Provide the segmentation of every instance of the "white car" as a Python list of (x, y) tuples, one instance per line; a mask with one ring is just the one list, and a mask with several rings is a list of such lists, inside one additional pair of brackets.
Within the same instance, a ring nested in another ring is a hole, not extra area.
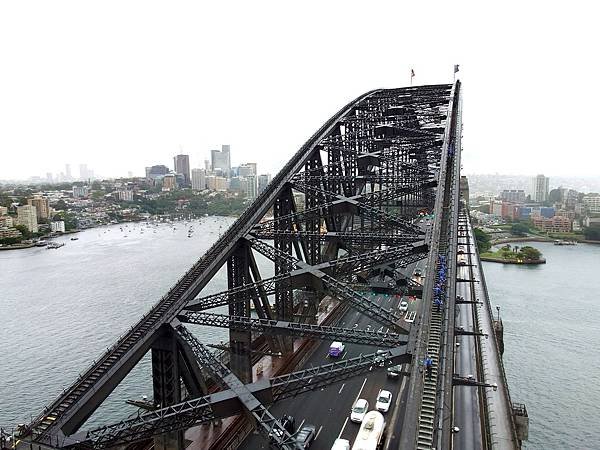
[(340, 438), (336, 439), (331, 449), (332, 450), (350, 450), (350, 443), (348, 440), (344, 439), (338, 439)]
[(406, 301), (401, 301), (399, 308), (399, 311), (402, 312), (406, 312), (408, 309), (408, 302)]
[(369, 404), (367, 400), (363, 399), (358, 399), (352, 408), (351, 412), (350, 421), (357, 423), (362, 423), (364, 417), (368, 411)]
[(389, 409), (391, 404), (392, 394), (390, 391), (382, 390), (380, 390), (378, 395), (377, 397), (376, 406), (375, 404), (376, 410), (377, 410), (381, 412), (388, 412)]

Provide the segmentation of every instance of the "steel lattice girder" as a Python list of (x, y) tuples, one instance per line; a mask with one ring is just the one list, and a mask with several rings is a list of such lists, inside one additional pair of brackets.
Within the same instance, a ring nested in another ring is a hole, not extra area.
[(345, 328), (298, 323), (284, 321), (233, 316), (200, 312), (183, 311), (178, 317), (182, 322), (208, 326), (249, 330), (266, 334), (285, 335), (323, 339), (339, 340), (343, 339), (346, 342), (385, 347), (397, 347), (407, 344), (406, 338), (396, 333), (362, 330), (355, 328)]
[[(329, 268), (336, 267), (336, 274), (347, 274), (375, 266), (394, 262), (399, 265), (406, 265), (424, 258), (427, 253), (427, 245), (416, 245), (409, 247), (392, 248), (384, 250), (377, 250), (366, 254), (344, 257), (334, 261), (325, 262), (313, 267), (318, 271), (327, 272)], [(275, 294), (277, 282), (287, 282), (290, 286), (294, 285), (294, 277), (304, 277), (304, 271), (301, 267), (297, 266), (298, 271), (266, 279), (230, 290), (221, 292), (190, 301), (184, 309), (192, 311), (202, 311), (229, 304), (232, 295), (238, 294), (250, 297), (254, 296), (261, 289), (265, 295)], [(257, 240), (252, 240), (253, 248), (261, 249), (267, 257), (274, 258), (275, 248)], [(294, 258), (293, 263), (300, 262)], [(306, 282), (296, 286), (303, 286)]]
[(276, 448), (291, 450), (294, 439), (282, 425), (262, 404), (253, 394), (247, 386), (227, 367), (223, 364), (201, 343), (183, 326), (178, 326), (177, 330), (180, 335), (188, 344), (192, 349), (202, 367), (208, 370), (215, 381), (224, 389), (229, 389), (234, 392), (244, 407), (256, 420), (259, 426), (258, 428), (267, 442), (276, 444)]
[[(379, 151), (379, 175), (396, 175), (405, 173), (409, 183), (418, 183), (414, 170), (393, 162), (393, 158), (401, 153), (411, 162), (432, 168), (439, 164), (442, 139), (436, 135), (436, 125), (429, 125), (435, 112), (447, 116), (451, 86), (441, 85), (400, 89), (371, 91), (346, 105), (320, 128), (290, 160), (255, 201), (228, 230), (136, 324), (102, 355), (68, 388), (25, 428), (23, 436), (71, 434), (79, 428), (147, 352), (161, 327), (173, 321), (189, 302), (196, 297), (220, 269), (252, 229), (261, 228), (288, 231), (306, 217), (313, 222), (309, 232), (325, 218), (329, 231), (348, 231), (349, 224), (364, 222), (366, 226), (360, 231), (393, 228), (418, 235), (423, 233), (406, 218), (387, 212), (385, 200), (362, 202), (351, 199), (359, 193), (353, 175), (370, 175), (360, 172), (360, 154)], [(316, 156), (324, 151), (340, 161), (339, 173), (347, 177), (335, 187), (336, 194), (343, 195), (346, 199), (322, 202), (323, 196), (312, 195), (312, 205), (303, 213), (282, 210), (282, 215), (265, 225), (257, 225), (282, 195), (289, 192), (293, 177), (307, 167), (318, 169), (320, 158)], [(270, 280), (280, 284), (292, 281), (290, 273), (282, 273), (280, 279)], [(367, 305), (352, 292), (345, 292), (359, 306)], [(335, 250), (335, 244), (326, 243)], [(335, 285), (338, 293), (342, 287)]]
[(423, 237), (411, 234), (363, 232), (340, 231), (326, 232), (296, 231), (267, 231), (257, 230), (251, 232), (251, 235), (259, 239), (270, 240), (277, 238), (299, 241), (311, 239), (317, 239), (323, 242), (337, 242), (342, 243), (349, 242), (353, 244), (364, 244), (373, 246), (377, 246), (381, 244), (392, 246), (396, 246), (410, 242), (418, 242), (423, 240)]
[[(178, 404), (141, 414), (140, 416), (71, 436), (64, 446), (77, 446), (78, 441), (82, 447), (106, 448), (142, 440), (158, 434), (184, 429), (219, 418), (229, 417), (243, 412), (243, 407), (235, 392), (229, 389), (211, 395), (183, 402)], [(268, 404), (303, 393), (312, 391), (369, 372), (374, 369), (404, 363), (410, 363), (413, 355), (405, 352), (404, 348), (393, 348), (382, 354), (373, 353), (276, 377), (270, 380), (266, 379), (246, 385), (251, 394), (264, 404)]]

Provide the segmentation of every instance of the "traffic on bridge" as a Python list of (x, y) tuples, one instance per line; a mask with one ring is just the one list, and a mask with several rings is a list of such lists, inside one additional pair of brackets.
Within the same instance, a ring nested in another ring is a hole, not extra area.
[[(28, 424), (19, 427), (6, 445), (16, 449), (103, 448), (119, 447), (140, 450), (299, 448), (330, 449), (474, 449), (519, 448), (513, 411), (491, 320), (481, 317), (489, 308), (486, 292), (477, 284), (482, 277), (459, 186), (462, 127), (461, 82), (449, 84), (373, 90), (344, 106), (311, 137), (231, 227), (143, 317)], [(147, 353), (152, 359), (153, 399), (140, 403), (138, 416), (86, 430), (85, 423)], [(216, 351), (193, 335), (195, 326), (229, 329), (229, 342)], [(205, 288), (220, 270), (227, 272), (227, 290), (218, 293)], [(256, 259), (269, 260), (273, 271), (266, 273)]]

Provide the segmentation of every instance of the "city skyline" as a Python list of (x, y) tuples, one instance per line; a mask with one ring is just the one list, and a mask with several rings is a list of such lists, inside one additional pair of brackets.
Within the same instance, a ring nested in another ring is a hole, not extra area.
[[(374, 88), (408, 86), (414, 69), (414, 85), (452, 82), (454, 64), (460, 64), (459, 76), (464, 83), (464, 171), (600, 176), (600, 155), (594, 150), (595, 106), (600, 94), (590, 88), (600, 74), (600, 67), (592, 57), (597, 34), (592, 11), (547, 5), (533, 40), (529, 25), (540, 16), (536, 4), (503, 3), (502, 8), (481, 4), (475, 14), (458, 5), (431, 19), (426, 34), (411, 20), (398, 29), (395, 17), (424, 15), (428, 6), (389, 4), (387, 13), (376, 21), (364, 20), (370, 6), (321, 4), (319, 18), (315, 18), (310, 7), (289, 10), (241, 4), (234, 15), (229, 7), (219, 4), (186, 5), (170, 9), (135, 2), (116, 10), (108, 4), (96, 8), (80, 3), (52, 5), (39, 1), (33, 9), (19, 2), (3, 4), (0, 11), (0, 42), (16, 44), (0, 46), (4, 67), (0, 79), (5, 88), (0, 110), (2, 160), (0, 179), (22, 179), (60, 170), (64, 162), (85, 163), (107, 178), (141, 171), (144, 166), (161, 161), (164, 165), (173, 154), (203, 155), (224, 141), (236, 149), (239, 160), (255, 160), (267, 172), (276, 173), (313, 133), (345, 103)], [(357, 39), (352, 46), (339, 46), (339, 37), (355, 26), (364, 36), (377, 36), (378, 46), (367, 39)], [(447, 34), (448, 24), (453, 22), (454, 49), (440, 58), (439, 46)], [(333, 61), (352, 61), (354, 54), (367, 55), (372, 64), (354, 64), (352, 70)], [(567, 32), (555, 33), (567, 21), (576, 19), (580, 25)], [(316, 21), (315, 31), (307, 35), (300, 24)], [(562, 85), (568, 85), (569, 95), (552, 95)], [(390, 57), (390, 45), (397, 48), (396, 56)], [(510, 36), (505, 35), (506, 24), (511, 24)], [(480, 18), (494, 15), (490, 24)], [(147, 20), (137, 20), (142, 9)], [(136, 23), (136, 33), (131, 33), (130, 23)], [(326, 20), (341, 14), (344, 20)], [(227, 23), (228, 33), (222, 33), (222, 24)], [(19, 164), (25, 154), (29, 164)], [(157, 24), (165, 33), (157, 33)]]

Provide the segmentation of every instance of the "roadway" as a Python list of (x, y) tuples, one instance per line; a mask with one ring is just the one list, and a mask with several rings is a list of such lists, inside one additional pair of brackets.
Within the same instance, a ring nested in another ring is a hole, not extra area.
[[(382, 389), (391, 391), (393, 395), (391, 409), (384, 415), (388, 423), (386, 448), (398, 448), (400, 431), (402, 426), (402, 397), (406, 394), (407, 378), (402, 376), (395, 380), (387, 378), (386, 369), (374, 367), (372, 372), (367, 377), (361, 376), (331, 385), (316, 392), (279, 402), (269, 410), (279, 419), (284, 414), (295, 416), (297, 429), (306, 422), (316, 426), (317, 437), (310, 448), (317, 450), (329, 450), (338, 437), (349, 440), (352, 444), (361, 425), (349, 421), (351, 407), (358, 398), (365, 398), (369, 403), (369, 410), (373, 410), (378, 392)], [(338, 321), (337, 326), (387, 331), (378, 325), (373, 325), (372, 320), (359, 312), (351, 309)], [(327, 355), (331, 341), (322, 341), (304, 366), (307, 367), (325, 364), (332, 361)], [(386, 308), (398, 311), (400, 297), (382, 294), (368, 294), (371, 300)], [(372, 346), (354, 344), (346, 344), (346, 351), (342, 358), (350, 358), (367, 353), (372, 353), (378, 349)], [(267, 449), (268, 445), (264, 438), (255, 434), (248, 437), (240, 449)], [(419, 300), (409, 302), (409, 311), (417, 309)]]
[[(460, 432), (452, 434), (452, 448), (466, 450), (475, 450), (484, 448), (482, 439), (481, 424), (479, 389), (471, 386), (454, 386), (453, 391), (453, 426), (460, 427)], [(479, 353), (477, 347), (478, 337), (467, 335), (456, 335), (456, 343), (460, 344), (455, 350), (454, 361), (455, 373), (462, 377), (471, 375), (479, 380), (477, 360)], [(466, 331), (477, 331), (478, 327), (475, 312), (476, 305), (470, 304), (456, 304), (455, 328), (462, 328)], [(466, 301), (475, 300), (474, 289), (475, 282), (458, 282), (456, 288), (456, 295), (463, 297)], [(458, 260), (472, 265), (470, 251), (474, 251), (474, 247), (460, 244), (466, 242), (464, 238), (459, 238), (458, 248), (464, 250), (464, 255), (458, 255)], [(467, 265), (457, 267), (457, 278), (472, 280), (472, 267)], [(464, 227), (459, 222), (459, 228)]]

